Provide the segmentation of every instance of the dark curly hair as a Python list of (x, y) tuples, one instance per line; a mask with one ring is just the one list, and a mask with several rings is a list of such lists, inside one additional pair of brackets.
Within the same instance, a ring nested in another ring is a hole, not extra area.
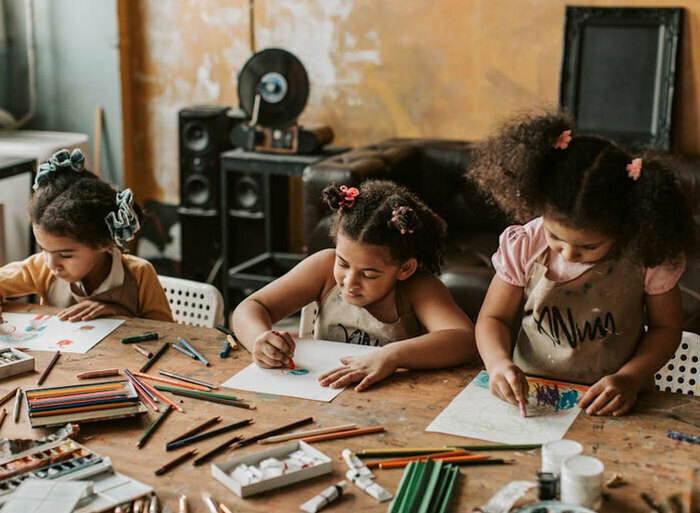
[[(69, 167), (57, 169), (46, 182), (36, 190), (29, 202), (29, 214), (32, 224), (53, 235), (69, 237), (94, 249), (108, 246), (114, 243), (105, 219), (109, 212), (116, 212), (118, 207), (116, 200), (117, 191), (110, 185), (89, 171), (76, 171)], [(140, 221), (144, 213), (138, 206), (133, 205)]]
[(359, 185), (358, 195), (349, 204), (347, 198), (348, 191), (346, 187), (333, 184), (323, 190), (323, 202), (336, 212), (330, 231), (331, 237), (335, 240), (339, 232), (358, 243), (377, 245), (388, 248), (393, 259), (397, 262), (403, 262), (411, 258), (416, 258), (419, 271), (438, 274), (444, 254), (444, 243), (446, 232), (446, 223), (423, 202), (405, 188), (393, 182), (384, 180), (368, 180)]
[[(675, 175), (652, 157), (642, 156), (642, 171), (637, 181), (628, 176), (627, 167), (635, 157), (611, 142), (597, 137), (577, 136), (573, 119), (564, 112), (541, 115), (524, 114), (505, 123), (498, 133), (478, 145), (474, 165), (466, 174), (489, 193), (502, 209), (519, 222), (526, 222), (545, 213), (577, 229), (590, 229), (616, 238), (615, 251), (634, 259), (649, 267), (677, 258), (683, 253), (695, 249), (697, 237), (690, 206)], [(565, 150), (554, 146), (565, 130), (572, 130), (573, 136)]]

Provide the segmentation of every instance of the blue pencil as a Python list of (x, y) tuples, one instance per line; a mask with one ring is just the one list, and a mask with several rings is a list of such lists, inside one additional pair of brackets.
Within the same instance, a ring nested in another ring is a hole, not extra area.
[(671, 430), (667, 430), (667, 436), (673, 439), (687, 442), (696, 444), (700, 444), (700, 436), (698, 436)]
[(180, 337), (178, 337), (178, 340), (180, 344), (181, 344), (207, 366), (210, 366), (209, 362), (205, 359), (203, 355), (202, 355), (187, 342), (187, 341)]

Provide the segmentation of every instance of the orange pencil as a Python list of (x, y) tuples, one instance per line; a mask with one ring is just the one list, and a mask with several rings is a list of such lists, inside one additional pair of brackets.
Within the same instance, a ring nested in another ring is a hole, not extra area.
[(373, 426), (371, 427), (363, 428), (315, 436), (300, 439), (307, 443), (323, 441), (355, 436), (386, 431), (384, 426)]
[(469, 452), (465, 450), (454, 450), (452, 451), (447, 451), (440, 453), (429, 454), (398, 458), (394, 459), (373, 461), (365, 464), (368, 468), (381, 468), (381, 465), (387, 463), (407, 462), (414, 461), (423, 461), (429, 457), (433, 460), (439, 459), (443, 457), (460, 456), (469, 455)]
[(211, 391), (211, 388), (189, 383), (184, 382), (162, 377), (139, 372), (137, 371), (132, 372), (135, 376), (146, 379), (175, 385), (183, 388), (187, 388), (195, 390), (207, 392)]
[(134, 388), (143, 401), (147, 403), (154, 411), (159, 412), (159, 407), (151, 400), (152, 399), (140, 389), (133, 380), (132, 378), (127, 376), (127, 379), (132, 382)]
[(173, 401), (167, 397), (148, 383), (142, 381), (143, 386), (145, 387), (152, 393), (165, 402), (169, 404), (174, 408), (183, 413), (184, 413), (184, 409)]
[[(468, 455), (452, 458), (439, 458), (445, 463), (454, 462), (487, 460), (491, 457), (487, 455)], [(397, 462), (391, 463), (385, 462), (381, 463), (379, 468), (383, 469), (402, 468), (406, 467), (411, 461), (405, 461), (403, 462)]]

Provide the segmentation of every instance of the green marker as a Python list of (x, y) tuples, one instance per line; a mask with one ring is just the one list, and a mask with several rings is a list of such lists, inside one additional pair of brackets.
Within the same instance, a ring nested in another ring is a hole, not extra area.
[(122, 344), (127, 344), (141, 342), (145, 341), (156, 340), (159, 338), (158, 333), (154, 332), (148, 332), (143, 334), (134, 336), (126, 337), (122, 338), (121, 341)]

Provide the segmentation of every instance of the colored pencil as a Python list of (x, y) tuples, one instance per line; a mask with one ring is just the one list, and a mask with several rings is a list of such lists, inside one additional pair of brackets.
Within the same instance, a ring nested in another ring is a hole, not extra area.
[(106, 369), (84, 372), (76, 375), (76, 379), (85, 379), (101, 377), (116, 376), (120, 374), (119, 369), (117, 368), (112, 368), (110, 369)]
[(193, 359), (197, 359), (197, 357), (193, 354), (184, 348), (180, 346), (177, 344), (172, 344), (172, 347), (183, 354)]
[(204, 386), (187, 383), (182, 383), (172, 379), (157, 376), (143, 373), (139, 372), (134, 372), (134, 375), (138, 377), (150, 380), (179, 386), (185, 388), (206, 392), (210, 390), (210, 389)]
[(445, 463), (463, 461), (478, 461), (490, 459), (489, 455), (477, 454), (479, 455), (465, 454), (461, 454), (450, 457), (444, 455), (442, 456), (437, 456), (429, 455), (413, 458), (409, 458), (385, 461), (379, 462), (377, 466), (372, 466), (371, 468), (389, 469), (396, 468), (402, 468), (408, 465), (411, 461), (420, 462), (426, 462), (429, 458), (433, 461), (441, 460)]
[[(197, 449), (193, 449), (182, 454), (176, 458), (165, 464), (161, 467), (155, 471), (155, 475), (159, 476), (164, 474), (179, 465), (183, 463), (192, 457), (197, 453)], [(182, 498), (180, 502), (182, 505)]]
[(45, 380), (51, 370), (56, 363), (61, 354), (60, 351), (56, 351), (56, 352), (49, 363), (40, 376), (37, 383), (37, 386), (41, 386)]
[(210, 365), (207, 359), (201, 354), (190, 344), (184, 339), (178, 336), (178, 342), (193, 354), (206, 366)]
[(179, 501), (179, 513), (189, 513), (189, 510), (187, 496), (183, 494), (183, 495), (180, 496)]
[(166, 341), (154, 354), (150, 359), (146, 361), (144, 365), (140, 368), (140, 372), (146, 372), (160, 357), (167, 349), (171, 345)]
[(285, 435), (275, 436), (259, 441), (260, 444), (268, 444), (291, 440), (308, 436), (311, 436), (350, 430), (357, 428), (356, 424), (347, 424), (343, 425), (306, 431)]
[(221, 421), (221, 416), (216, 416), (192, 428), (181, 435), (167, 442), (168, 443), (172, 443), (177, 441), (191, 436), (202, 431), (215, 424)]
[(220, 358), (224, 359), (225, 358), (227, 357), (230, 350), (232, 346), (231, 347), (230, 335), (227, 335), (227, 339), (223, 344), (222, 348), (220, 352)]
[(155, 395), (151, 390), (147, 389), (143, 382), (135, 376), (132, 372), (127, 369), (124, 369), (124, 373), (131, 379), (133, 384), (137, 387), (141, 389), (145, 394), (149, 396), (151, 400), (157, 403), (160, 402), (158, 396)]
[(162, 393), (157, 390), (150, 384), (144, 381), (142, 382), (143, 386), (147, 388), (151, 393), (155, 395), (164, 402), (171, 405), (172, 407), (176, 409), (182, 413), (184, 413), (184, 409)]
[(158, 390), (170, 392), (174, 394), (197, 399), (249, 409), (256, 409), (256, 407), (240, 400), (235, 399), (235, 396), (226, 396), (224, 395), (171, 387), (158, 385), (154, 386)]
[(20, 411), (21, 405), (22, 390), (18, 387), (16, 391), (14, 407), (13, 411), (14, 423), (18, 422), (19, 418)]
[(0, 413), (0, 425), (1, 427), (3, 423), (7, 414), (6, 410), (4, 407)]
[(451, 447), (443, 446), (441, 447), (419, 447), (403, 448), (369, 449), (363, 450), (356, 453), (358, 456), (379, 458), (392, 457), (404, 457), (417, 456), (426, 454), (446, 452)]
[(219, 509), (220, 509), (222, 513), (232, 513), (232, 511), (223, 503), (219, 501)]
[(147, 429), (137, 442), (137, 447), (140, 449), (152, 435), (158, 427), (165, 419), (172, 410), (171, 404), (166, 406), (166, 407), (154, 421)]
[(143, 334), (134, 336), (126, 337), (122, 338), (121, 341), (122, 344), (128, 344), (136, 342), (141, 342), (153, 340), (158, 340), (158, 333), (154, 332), (148, 332)]
[(361, 435), (381, 432), (385, 431), (385, 426), (373, 426), (371, 427), (363, 428), (315, 436), (303, 438), (301, 440), (307, 443), (311, 443), (356, 436)]
[(194, 466), (198, 466), (208, 461), (217, 455), (229, 448), (229, 446), (242, 440), (242, 436), (236, 436), (219, 445), (212, 449), (195, 460), (193, 463)]
[(428, 458), (435, 460), (447, 456), (456, 456), (469, 455), (469, 451), (459, 450), (453, 450), (451, 451), (445, 451), (441, 453), (437, 453), (421, 455), (417, 455), (412, 457), (407, 457), (385, 460), (381, 460), (365, 463), (366, 466), (371, 469), (376, 468), (382, 468), (381, 465), (388, 463), (392, 463), (410, 461), (424, 461)]
[(91, 392), (103, 390), (116, 390), (124, 388), (124, 381), (117, 381), (113, 382), (97, 383), (86, 385), (81, 385), (72, 387), (49, 388), (41, 390), (27, 391), (27, 398), (34, 399), (44, 397), (66, 395), (71, 395), (75, 393), (86, 392)]
[(446, 448), (456, 448), (471, 451), (487, 451), (510, 450), (527, 450), (540, 449), (542, 444), (498, 444), (496, 445), (456, 445), (446, 446)]
[(700, 444), (700, 436), (690, 434), (676, 431), (672, 430), (667, 430), (667, 436), (671, 438), (676, 440), (683, 441), (695, 444)]
[(150, 351), (135, 343), (135, 344), (132, 345), (132, 348), (147, 358), (152, 358), (154, 354)]
[(77, 413), (81, 412), (105, 409), (105, 410), (129, 406), (133, 406), (135, 402), (129, 401), (125, 401), (123, 402), (118, 402), (105, 404), (103, 403), (91, 405), (78, 406), (70, 408), (60, 409), (54, 409), (42, 411), (32, 411), (31, 417), (40, 417), (49, 416), (57, 414)]
[[(468, 455), (464, 456), (451, 458), (439, 458), (444, 463), (448, 463), (460, 465), (486, 465), (505, 464), (506, 462), (501, 459), (491, 459), (485, 455)], [(381, 464), (380, 468), (385, 469), (404, 468), (412, 461), (417, 461), (415, 460), (391, 463), (387, 462)], [(425, 462), (425, 460), (420, 460), (418, 461)]]
[(232, 346), (233, 350), (237, 350), (240, 342), (233, 331), (229, 329), (225, 326), (219, 324), (215, 326), (216, 329), (227, 335), (227, 338)]
[(308, 424), (314, 421), (314, 417), (307, 417), (307, 418), (270, 430), (237, 442), (231, 449), (232, 450), (249, 445), (263, 439), (285, 432), (289, 431)]
[(0, 405), (4, 404), (6, 402), (12, 397), (16, 394), (16, 392), (19, 387), (16, 387), (6, 393), (5, 395), (0, 398)]
[(155, 403), (144, 391), (144, 390), (135, 383), (134, 378), (128, 377), (128, 378), (132, 383), (137, 393), (142, 400), (150, 407), (155, 411), (158, 412), (160, 411), (159, 407)]
[(169, 371), (159, 370), (158, 373), (164, 376), (172, 378), (194, 384), (206, 387), (210, 389), (216, 389), (220, 388), (216, 385), (186, 376), (180, 375)]
[(181, 439), (175, 442), (166, 444), (166, 451), (172, 450), (177, 448), (204, 440), (232, 430), (247, 426), (253, 423), (253, 419), (245, 419), (245, 420), (233, 423), (214, 430), (209, 431), (188, 437), (188, 438)]

